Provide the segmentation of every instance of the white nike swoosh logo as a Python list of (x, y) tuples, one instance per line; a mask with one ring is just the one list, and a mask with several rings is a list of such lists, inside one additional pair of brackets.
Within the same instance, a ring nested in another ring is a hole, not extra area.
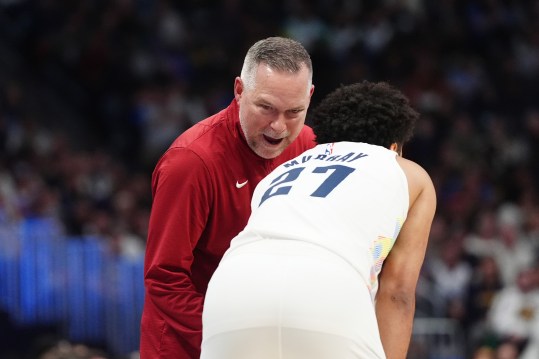
[(241, 188), (247, 184), (248, 180), (244, 181), (246, 182), (240, 183), (238, 181), (236, 182), (236, 186), (238, 189)]

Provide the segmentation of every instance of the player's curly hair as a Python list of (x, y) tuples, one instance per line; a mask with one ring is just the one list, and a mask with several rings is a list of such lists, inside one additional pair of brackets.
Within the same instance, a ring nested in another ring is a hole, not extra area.
[(313, 111), (311, 117), (313, 130), (319, 144), (344, 141), (361, 142), (382, 146), (388, 148), (392, 143), (397, 143), (399, 148), (411, 138), (416, 121), (419, 117), (419, 113), (412, 108), (407, 97), (397, 89), (384, 82), (375, 83), (364, 81), (363, 82), (339, 87), (325, 97)]

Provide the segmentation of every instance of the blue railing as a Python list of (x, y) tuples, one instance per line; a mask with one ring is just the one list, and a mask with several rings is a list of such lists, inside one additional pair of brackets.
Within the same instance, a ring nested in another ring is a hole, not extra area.
[(113, 254), (109, 249), (105, 239), (94, 237), (63, 237), (52, 219), (37, 218), (24, 220), (17, 224), (0, 223), (0, 305), (19, 326), (30, 325), (52, 324), (59, 325), (63, 333), (68, 339), (78, 342), (103, 343), (113, 354), (124, 355), (137, 350), (139, 343), (139, 327), (144, 295), (143, 284), (143, 256), (136, 258), (124, 258)]

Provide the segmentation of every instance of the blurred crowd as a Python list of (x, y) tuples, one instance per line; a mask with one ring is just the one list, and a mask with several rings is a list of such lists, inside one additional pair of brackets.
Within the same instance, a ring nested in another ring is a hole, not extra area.
[(41, 95), (25, 80), (4, 74), (0, 89), (0, 225), (26, 217), (47, 216), (58, 220), (67, 235), (96, 234), (109, 241), (112, 252), (133, 257), (143, 251), (151, 202), (150, 175), (156, 160), (176, 136), (191, 125), (226, 106), (232, 98), (233, 78), (239, 74), (246, 49), (258, 39), (277, 34), (300, 40), (313, 56), (315, 90), (312, 106), (336, 86), (364, 80), (387, 81), (403, 90), (422, 115), (413, 140), (404, 149), (404, 155), (423, 165), (432, 176), (438, 195), (438, 208), (431, 235), (429, 249), (418, 289), (417, 317), (447, 317), (457, 321), (466, 335), (466, 358), (539, 358), (539, 121), (539, 0), (317, 0), (247, 0), (200, 1), (134, 0), (31, 0), (0, 1), (1, 38), (20, 55), (26, 77), (42, 83), (82, 116), (77, 137), (26, 105), (27, 98)]

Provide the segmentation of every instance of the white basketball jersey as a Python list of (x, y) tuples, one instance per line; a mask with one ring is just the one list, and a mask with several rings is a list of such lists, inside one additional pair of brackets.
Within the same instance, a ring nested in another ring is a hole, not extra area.
[(340, 142), (319, 145), (294, 159), (282, 164), (257, 185), (252, 201), (252, 214), (245, 230), (232, 241), (230, 251), (239, 250), (243, 245), (265, 239), (280, 239), (304, 241), (322, 247), (340, 257), (354, 267), (364, 280), (374, 299), (378, 286), (377, 278), (383, 263), (395, 241), (407, 214), (409, 203), (409, 196), (406, 176), (397, 162), (395, 152), (382, 147), (363, 143)]

